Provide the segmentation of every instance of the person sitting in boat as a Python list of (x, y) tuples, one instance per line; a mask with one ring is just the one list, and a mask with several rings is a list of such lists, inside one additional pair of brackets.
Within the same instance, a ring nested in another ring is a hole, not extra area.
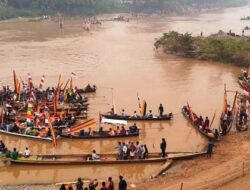
[(17, 152), (16, 148), (13, 148), (13, 153), (12, 151), (10, 155), (11, 159), (16, 160), (18, 159), (19, 155), (18, 150)]
[(133, 125), (129, 127), (129, 133), (133, 133), (132, 134), (137, 132), (138, 128), (135, 122)]
[(124, 126), (122, 126), (120, 134), (122, 135), (126, 135), (127, 132)]
[(99, 130), (99, 135), (102, 136), (104, 135), (103, 128), (104, 127), (100, 127)]
[(132, 114), (131, 118), (137, 118), (138, 116), (136, 111), (134, 111), (133, 116)]
[(92, 153), (92, 159), (93, 161), (98, 160), (100, 160), (100, 156), (98, 154), (97, 156), (96, 150), (93, 150)]
[(108, 134), (110, 136), (115, 136), (115, 133), (113, 129), (111, 128), (110, 127)]
[(28, 147), (26, 147), (24, 152), (23, 156), (26, 158), (30, 157), (30, 149), (29, 151)]
[(152, 110), (149, 110), (149, 113), (147, 114), (147, 118), (153, 118)]
[(42, 129), (40, 129), (39, 132), (39, 137), (43, 138), (46, 137), (46, 131)]
[(6, 147), (2, 140), (0, 140), (0, 152), (3, 152), (4, 151)]
[(126, 117), (126, 114), (124, 109), (122, 109), (121, 115), (122, 117)]
[(118, 125), (117, 128), (115, 132), (118, 136), (121, 132), (120, 127)]
[(89, 84), (85, 87), (85, 91), (89, 91), (93, 89), (92, 88), (90, 84)]

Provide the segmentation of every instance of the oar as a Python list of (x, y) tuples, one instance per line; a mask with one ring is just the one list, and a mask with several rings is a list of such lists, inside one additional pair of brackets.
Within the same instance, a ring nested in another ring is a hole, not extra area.
[(214, 121), (216, 114), (216, 110), (213, 117), (213, 118), (210, 124), (209, 128), (211, 128), (212, 125)]

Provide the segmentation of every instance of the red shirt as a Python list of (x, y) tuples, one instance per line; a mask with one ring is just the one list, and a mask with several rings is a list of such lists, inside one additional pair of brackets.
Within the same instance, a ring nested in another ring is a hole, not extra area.
[(109, 182), (108, 190), (114, 190), (114, 184), (112, 180), (111, 182)]
[(107, 187), (103, 187), (99, 190), (108, 190), (108, 188)]

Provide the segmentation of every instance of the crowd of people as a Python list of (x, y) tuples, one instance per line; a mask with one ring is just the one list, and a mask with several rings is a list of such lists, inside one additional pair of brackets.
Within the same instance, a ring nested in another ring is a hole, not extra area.
[(31, 155), (30, 151), (28, 147), (25, 148), (24, 152), (20, 154), (16, 148), (13, 148), (13, 151), (8, 150), (8, 149), (2, 140), (0, 140), (0, 155), (4, 155), (6, 158), (10, 158), (14, 160), (16, 160), (21, 156), (23, 156), (25, 158), (29, 158)]
[[(204, 120), (202, 116), (200, 116), (198, 117), (194, 112), (193, 115), (193, 119), (194, 119), (193, 123), (194, 125), (199, 127), (200, 130), (206, 133), (212, 137), (215, 137), (213, 138), (218, 139), (220, 135), (218, 130), (216, 128), (213, 132), (210, 128), (210, 121), (208, 117), (206, 115), (205, 120)], [(190, 119), (191, 120), (192, 120), (192, 116), (191, 116), (189, 107), (188, 106), (184, 106), (183, 109), (183, 111), (187, 114)]]
[(117, 159), (120, 160), (137, 159), (143, 159), (147, 158), (148, 154), (148, 149), (146, 144), (140, 144), (139, 141), (135, 142), (127, 142), (129, 143), (121, 142), (119, 140), (117, 147), (116, 146), (117, 154)]
[[(87, 185), (87, 182), (84, 182), (81, 178), (78, 178), (77, 182), (75, 184), (71, 184), (65, 185), (67, 184), (62, 184), (59, 190), (97, 190), (97, 188), (99, 186), (99, 182), (97, 179), (91, 180)], [(112, 178), (113, 177), (109, 177), (107, 181), (108, 182), (102, 181), (99, 189), (102, 190), (114, 190), (115, 188), (115, 184)], [(127, 190), (127, 183), (123, 176), (119, 176), (118, 190)], [(84, 184), (86, 183), (86, 185)]]

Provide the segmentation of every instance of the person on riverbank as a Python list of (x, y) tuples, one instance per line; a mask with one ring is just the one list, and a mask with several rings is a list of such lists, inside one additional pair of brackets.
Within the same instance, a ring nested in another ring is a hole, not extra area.
[(92, 180), (89, 184), (89, 189), (87, 190), (96, 190), (97, 185), (98, 187), (98, 183), (97, 179)]
[(18, 159), (19, 154), (17, 150), (15, 149), (17, 148), (13, 148), (13, 153), (12, 151), (10, 157), (11, 155), (11, 159), (16, 160)]
[(109, 185), (108, 186), (108, 190), (114, 190), (114, 184), (112, 180), (112, 177), (109, 177), (108, 179)]
[(60, 188), (60, 190), (66, 190), (66, 188), (65, 184), (62, 184)]
[(102, 188), (99, 190), (108, 190), (108, 188), (106, 186), (106, 182), (103, 181), (102, 184)]
[(162, 104), (160, 104), (159, 107), (158, 111), (159, 110), (160, 117), (163, 117), (164, 108)]
[(83, 186), (84, 184), (81, 178), (78, 178), (76, 185), (76, 190), (83, 190)]
[(210, 139), (208, 144), (207, 151), (207, 158), (211, 158), (212, 157), (213, 149), (214, 145), (215, 146), (213, 141)]
[(160, 145), (161, 150), (162, 154), (162, 157), (165, 158), (166, 156), (166, 148), (167, 144), (165, 138), (162, 138), (162, 141)]
[(127, 184), (126, 180), (124, 180), (123, 176), (119, 176), (120, 181), (119, 182), (119, 189), (117, 190), (127, 190)]

